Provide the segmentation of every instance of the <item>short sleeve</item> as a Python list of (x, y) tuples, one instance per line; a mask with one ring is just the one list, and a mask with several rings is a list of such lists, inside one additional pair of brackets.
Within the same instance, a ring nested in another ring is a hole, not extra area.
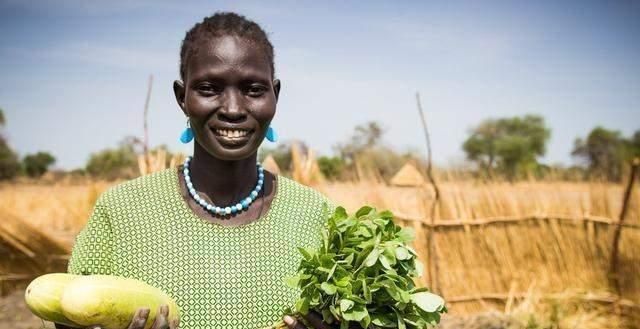
[(76, 238), (71, 257), (69, 261), (67, 272), (72, 274), (83, 275), (101, 274), (108, 275), (113, 275), (113, 269), (112, 257), (113, 251), (113, 236), (110, 219), (108, 213), (108, 209), (105, 205), (102, 197), (99, 197), (95, 205), (93, 211), (86, 225)]

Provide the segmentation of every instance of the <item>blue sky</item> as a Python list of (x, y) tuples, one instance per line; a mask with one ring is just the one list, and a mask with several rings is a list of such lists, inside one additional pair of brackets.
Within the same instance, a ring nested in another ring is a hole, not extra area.
[(56, 167), (68, 169), (83, 166), (91, 152), (116, 145), (126, 135), (142, 136), (142, 112), (149, 73), (155, 78), (150, 105), (150, 140), (153, 145), (166, 144), (173, 150), (190, 153), (191, 147), (177, 142), (186, 120), (174, 101), (171, 84), (178, 76), (179, 46), (186, 30), (205, 16), (219, 10), (234, 10), (258, 22), (269, 34), (276, 51), (276, 74), (284, 83), (274, 124), (282, 139), (302, 139), (322, 154), (331, 154), (333, 145), (349, 138), (355, 125), (371, 120), (380, 121), (386, 130), (385, 143), (400, 150), (425, 151), (414, 96), (419, 90), (431, 132), (434, 160), (441, 165), (460, 164), (465, 158), (460, 146), (471, 128), (485, 118), (533, 114), (543, 115), (553, 132), (544, 162), (573, 164), (570, 154), (574, 139), (598, 125), (620, 130), (627, 135), (640, 128), (640, 1), (451, 1), (435, 2), (387, 1), (333, 2), (303, 1), (256, 2), (182, 1), (0, 1), (0, 107), (4, 109), (8, 122), (5, 131), (13, 148), (22, 155), (41, 150), (51, 151), (58, 160)]

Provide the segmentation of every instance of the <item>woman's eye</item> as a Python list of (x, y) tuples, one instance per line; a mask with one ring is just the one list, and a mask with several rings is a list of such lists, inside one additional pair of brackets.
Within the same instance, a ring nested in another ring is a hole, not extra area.
[(248, 87), (247, 92), (250, 96), (252, 96), (257, 97), (255, 96), (260, 96), (266, 92), (266, 87), (258, 85), (252, 85)]
[(222, 92), (222, 88), (216, 85), (208, 84), (202, 84), (204, 85), (199, 85), (197, 89), (200, 92), (204, 94), (216, 94)]

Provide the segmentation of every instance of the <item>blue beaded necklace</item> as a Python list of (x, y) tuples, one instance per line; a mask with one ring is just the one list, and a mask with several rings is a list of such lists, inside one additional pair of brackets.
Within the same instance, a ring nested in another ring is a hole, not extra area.
[(237, 204), (224, 207), (212, 205), (199, 196), (193, 186), (190, 176), (189, 164), (192, 158), (191, 155), (185, 159), (183, 167), (183, 173), (185, 182), (190, 195), (199, 205), (212, 214), (217, 215), (233, 215), (247, 209), (252, 202), (255, 201), (263, 186), (264, 178), (264, 169), (259, 163), (257, 164), (258, 176), (257, 184), (247, 197), (238, 202)]

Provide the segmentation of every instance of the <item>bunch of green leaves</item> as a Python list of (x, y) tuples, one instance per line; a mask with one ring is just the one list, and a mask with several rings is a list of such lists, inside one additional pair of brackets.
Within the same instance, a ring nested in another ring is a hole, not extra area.
[(441, 313), (446, 312), (443, 299), (424, 288), (416, 288), (413, 278), (421, 275), (422, 265), (417, 259), (417, 253), (408, 244), (415, 236), (410, 228), (402, 228), (394, 224), (392, 212), (386, 211), (379, 212), (368, 206), (360, 208), (354, 215), (348, 215), (343, 207), (338, 207), (328, 220), (322, 232), (322, 244), (319, 249), (299, 248), (303, 258), (300, 264), (297, 275), (287, 279), (289, 285), (302, 291), (293, 311), (306, 315), (310, 310), (314, 310), (322, 315), (324, 321), (331, 324), (339, 322), (341, 329), (349, 328), (350, 324), (357, 323), (363, 328), (426, 328), (439, 322)]

